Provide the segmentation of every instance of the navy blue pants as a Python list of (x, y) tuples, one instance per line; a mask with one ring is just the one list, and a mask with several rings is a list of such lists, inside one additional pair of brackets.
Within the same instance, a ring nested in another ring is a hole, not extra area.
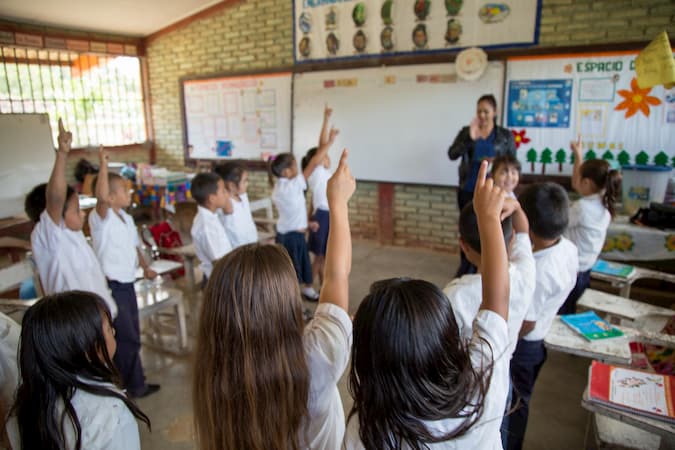
[[(455, 278), (458, 278), (464, 275), (477, 273), (477, 268), (467, 259), (465, 253), (460, 249), (460, 265), (455, 274)], [(472, 201), (473, 197), (473, 192), (468, 192), (458, 188), (457, 195), (457, 200), (459, 211), (461, 212), (465, 205)]]
[(575, 286), (574, 287), (563, 304), (558, 311), (558, 314), (576, 314), (576, 306), (577, 302), (584, 292), (590, 285), (590, 276), (591, 270), (589, 269), (588, 271), (578, 272)]
[(311, 264), (305, 239), (305, 233), (295, 231), (286, 233), (277, 233), (275, 242), (282, 245), (287, 251), (293, 263), (298, 279), (301, 284), (312, 284), (313, 281)]
[(519, 405), (509, 417), (508, 421), (507, 450), (520, 450), (523, 444), (529, 413), (529, 405), (535, 382), (546, 359), (547, 353), (542, 340), (530, 341), (519, 339), (510, 364), (513, 388), (512, 399), (512, 408), (520, 400)]
[(113, 360), (122, 378), (123, 386), (132, 396), (142, 392), (145, 387), (145, 378), (140, 356), (140, 329), (137, 299), (133, 283), (122, 283), (109, 279), (108, 284), (118, 308), (118, 314), (113, 323), (116, 334), (115, 336), (117, 347)]
[(319, 223), (319, 228), (316, 232), (312, 231), (309, 232), (308, 247), (310, 252), (315, 253), (313, 254), (323, 256), (326, 254), (329, 229), (329, 211), (322, 209), (317, 209), (311, 219)]

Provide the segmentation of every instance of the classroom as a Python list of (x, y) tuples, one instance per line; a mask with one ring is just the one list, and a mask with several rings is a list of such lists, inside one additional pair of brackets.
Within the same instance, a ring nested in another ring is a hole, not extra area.
[[(675, 6), (671, 0), (444, 0), (183, 0), (138, 2), (3, 0), (0, 11), (0, 448), (36, 448), (58, 436), (66, 448), (116, 448), (176, 450), (230, 448), (350, 448), (675, 449), (675, 295), (675, 65), (670, 39), (675, 38)], [(66, 357), (64, 349), (87, 344), (74, 358), (81, 367), (66, 377), (32, 387), (28, 375), (46, 358)], [(75, 409), (74, 425), (28, 441), (55, 420), (42, 410), (63, 407), (64, 397)], [(59, 398), (44, 406), (33, 401), (42, 387)]]

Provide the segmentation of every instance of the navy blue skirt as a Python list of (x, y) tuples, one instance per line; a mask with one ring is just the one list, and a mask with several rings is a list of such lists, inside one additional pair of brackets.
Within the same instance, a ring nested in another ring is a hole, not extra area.
[(322, 256), (326, 254), (330, 220), (329, 219), (329, 211), (322, 209), (317, 209), (311, 219), (311, 220), (319, 223), (319, 228), (316, 232), (310, 231), (308, 242), (309, 251), (316, 255), (320, 255)]
[(282, 245), (287, 251), (293, 263), (298, 279), (301, 284), (312, 284), (312, 273), (311, 264), (307, 248), (307, 244), (305, 240), (305, 234), (301, 232), (294, 231), (286, 233), (277, 233), (275, 242)]

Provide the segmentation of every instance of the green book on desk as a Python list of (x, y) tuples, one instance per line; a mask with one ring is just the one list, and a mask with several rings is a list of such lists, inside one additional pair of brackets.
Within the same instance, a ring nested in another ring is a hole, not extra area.
[(590, 311), (578, 314), (562, 315), (560, 317), (563, 322), (589, 341), (592, 341), (609, 338), (623, 336), (623, 332), (610, 324), (601, 318), (593, 311)]
[(593, 272), (609, 275), (623, 278), (627, 278), (634, 273), (635, 267), (631, 265), (617, 263), (613, 262), (609, 262), (605, 260), (598, 259), (592, 268)]

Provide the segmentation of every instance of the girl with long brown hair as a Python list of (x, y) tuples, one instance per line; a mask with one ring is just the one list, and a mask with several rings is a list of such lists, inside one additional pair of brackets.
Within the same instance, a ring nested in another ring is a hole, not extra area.
[(291, 260), (282, 246), (250, 244), (232, 251), (215, 265), (206, 289), (197, 341), (193, 382), (193, 409), (198, 448), (202, 450), (254, 450), (314, 448), (319, 449), (339, 449), (344, 432), (344, 412), (336, 385), (348, 362), (352, 327), (347, 311), (348, 303), (348, 279), (351, 267), (351, 246), (347, 202), (356, 187), (346, 163), (346, 150), (327, 188), (332, 224), (328, 241), (324, 283), (314, 318), (305, 326), (303, 321), (300, 288)]

